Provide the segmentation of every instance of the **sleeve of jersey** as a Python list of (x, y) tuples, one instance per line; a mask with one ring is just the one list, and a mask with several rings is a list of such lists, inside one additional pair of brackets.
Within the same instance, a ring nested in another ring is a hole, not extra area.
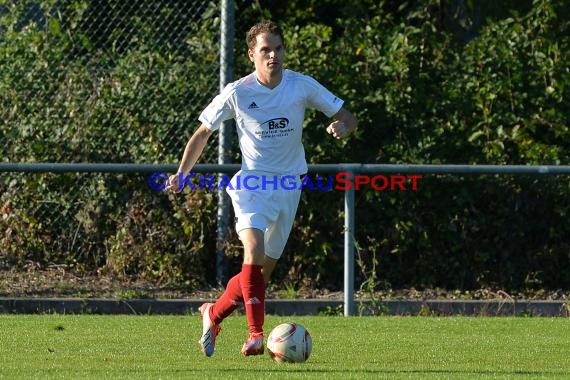
[(198, 120), (208, 128), (213, 131), (218, 130), (224, 121), (234, 117), (233, 108), (230, 103), (230, 95), (226, 88), (222, 93), (216, 96), (201, 113)]
[(344, 101), (336, 96), (314, 79), (308, 76), (305, 76), (305, 83), (308, 97), (307, 98), (308, 107), (314, 108), (324, 113), (327, 117), (331, 117), (339, 111), (344, 103)]

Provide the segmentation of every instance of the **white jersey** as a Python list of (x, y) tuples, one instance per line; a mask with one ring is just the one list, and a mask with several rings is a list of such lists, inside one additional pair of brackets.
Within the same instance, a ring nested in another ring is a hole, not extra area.
[(282, 79), (279, 85), (271, 90), (258, 82), (254, 72), (226, 86), (222, 92), (211, 101), (198, 118), (209, 130), (218, 130), (222, 122), (231, 118), (235, 119), (242, 157), (242, 170), (256, 170), (284, 175), (299, 175), (308, 172), (302, 140), (302, 131), (305, 111), (308, 107), (316, 109), (331, 117), (338, 112), (344, 103), (313, 78), (290, 70), (284, 70)]

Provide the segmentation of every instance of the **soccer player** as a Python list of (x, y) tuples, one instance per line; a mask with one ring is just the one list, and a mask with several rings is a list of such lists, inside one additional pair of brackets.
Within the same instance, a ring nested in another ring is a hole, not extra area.
[[(279, 25), (271, 21), (263, 21), (250, 28), (246, 35), (249, 57), (255, 68), (254, 72), (226, 86), (203, 111), (199, 117), (201, 124), (188, 141), (176, 174), (170, 176), (168, 190), (179, 191), (179, 180), (181, 173), (186, 177), (200, 156), (210, 136), (226, 119), (235, 119), (242, 159), (241, 170), (233, 177), (226, 189), (232, 201), (236, 219), (236, 230), (243, 245), (243, 264), (240, 272), (229, 280), (224, 292), (215, 303), (204, 303), (199, 309), (204, 327), (199, 342), (202, 352), (212, 357), (221, 322), (240, 305), (244, 305), (250, 335), (240, 350), (244, 356), (264, 354), (263, 338), (265, 287), (278, 260), (282, 254), (291, 230), (300, 198), (301, 176), (308, 172), (302, 140), (302, 132), (305, 110), (311, 107), (334, 119), (325, 130), (335, 138), (344, 138), (357, 128), (357, 120), (343, 105), (343, 101), (330, 92), (313, 78), (284, 68), (285, 46), (282, 30)], [(240, 177), (250, 179), (246, 184), (240, 182)]]

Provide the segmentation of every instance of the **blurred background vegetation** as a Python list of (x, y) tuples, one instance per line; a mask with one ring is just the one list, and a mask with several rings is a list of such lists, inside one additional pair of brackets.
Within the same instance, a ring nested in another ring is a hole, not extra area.
[[(306, 160), (314, 164), (347, 162), (424, 164), (569, 164), (570, 36), (570, 2), (563, 0), (486, 1), (452, 0), (384, 1), (365, 0), (354, 3), (336, 0), (274, 2), (236, 0), (235, 79), (253, 70), (246, 54), (245, 33), (251, 24), (268, 17), (281, 23), (286, 31), (287, 67), (313, 76), (345, 101), (360, 122), (359, 130), (352, 138), (338, 142), (324, 133), (327, 118), (310, 110), (305, 125)], [(0, 151), (3, 162), (54, 162), (177, 163), (202, 109), (218, 90), (219, 3), (206, 3), (189, 18), (182, 2), (140, 1), (136, 5), (152, 4), (159, 10), (151, 17), (121, 7), (122, 1), (0, 1)], [(418, 191), (357, 191), (357, 285), (375, 290), (432, 287), (467, 290), (485, 287), (508, 289), (570, 289), (570, 182), (566, 176), (432, 175), (419, 180)], [(103, 274), (126, 278), (145, 278), (161, 284), (184, 283), (196, 289), (215, 285), (216, 193), (209, 191), (191, 191), (175, 197), (148, 189), (145, 175), (0, 173), (0, 267), (20, 271), (29, 266), (61, 265), (78, 274)], [(335, 290), (342, 289), (343, 257), (343, 194), (338, 191), (305, 191), (292, 234), (273, 282), (294, 288), (309, 287)], [(232, 270), (241, 263), (240, 242), (232, 232), (225, 247)], [(217, 147), (211, 146), (201, 162), (214, 164)], [(114, 17), (100, 26), (102, 14)], [(233, 160), (240, 162), (237, 148)]]

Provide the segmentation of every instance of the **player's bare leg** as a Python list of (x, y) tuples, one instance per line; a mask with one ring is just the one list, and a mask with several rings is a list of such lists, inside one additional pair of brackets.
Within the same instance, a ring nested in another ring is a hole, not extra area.
[(270, 282), (271, 275), (276, 265), (278, 260), (272, 258), (266, 255), (264, 257), (263, 267), (262, 274), (263, 272), (264, 281), (266, 285)]
[(239, 235), (244, 247), (244, 258), (240, 280), (246, 316), (249, 328), (249, 336), (243, 346), (241, 351), (244, 356), (257, 355), (263, 354), (264, 350), (263, 339), (263, 328), (265, 312), (264, 306), (265, 298), (265, 282), (263, 272), (263, 268), (265, 259), (264, 246), (264, 232), (258, 229), (252, 228), (248, 228), (240, 231)]

